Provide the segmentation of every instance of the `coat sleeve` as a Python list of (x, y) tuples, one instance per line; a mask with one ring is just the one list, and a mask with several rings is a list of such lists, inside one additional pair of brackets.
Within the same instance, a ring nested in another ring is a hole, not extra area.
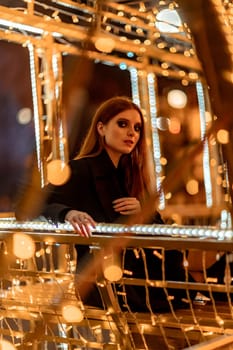
[(73, 209), (77, 209), (77, 201), (81, 200), (80, 195), (80, 187), (82, 187), (84, 181), (87, 181), (89, 174), (87, 163), (83, 161), (70, 161), (71, 175), (68, 181), (64, 184), (60, 186), (56, 186), (48, 185), (46, 189), (47, 193), (47, 200), (43, 210), (42, 215), (50, 221), (55, 223), (60, 222), (64, 222), (65, 216), (68, 211)]

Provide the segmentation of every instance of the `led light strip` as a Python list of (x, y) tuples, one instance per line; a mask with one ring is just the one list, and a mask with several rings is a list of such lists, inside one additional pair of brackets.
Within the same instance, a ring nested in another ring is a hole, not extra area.
[(138, 71), (137, 69), (133, 67), (129, 67), (129, 68), (131, 83), (132, 96), (133, 102), (139, 106), (140, 106), (139, 88), (138, 83)]
[(202, 139), (204, 143), (203, 148), (203, 163), (204, 181), (206, 197), (206, 206), (208, 207), (212, 207), (213, 203), (212, 186), (211, 182), (210, 167), (210, 161), (209, 150), (208, 141), (205, 137), (206, 131), (206, 123), (205, 108), (205, 104), (203, 87), (200, 81), (199, 81), (197, 82), (196, 83), (196, 87), (198, 102), (200, 117), (201, 141)]
[(34, 118), (36, 146), (37, 162), (41, 177), (41, 185), (44, 186), (44, 177), (42, 165), (41, 154), (41, 136), (42, 130), (41, 132), (40, 111), (38, 91), (38, 83), (37, 79), (36, 62), (36, 55), (34, 46), (30, 43), (28, 46), (29, 53), (30, 67), (31, 82), (32, 88), (33, 110)]
[(162, 167), (160, 163), (161, 156), (160, 143), (157, 127), (157, 119), (156, 121), (157, 116), (156, 95), (155, 83), (156, 84), (155, 78), (155, 74), (153, 73), (149, 73), (147, 77), (148, 88), (150, 107), (151, 124), (152, 128), (153, 153), (155, 166), (156, 180), (156, 191), (160, 194), (159, 199), (159, 209), (161, 210), (165, 208), (165, 198), (164, 193), (162, 189), (162, 184), (161, 180), (162, 174)]
[[(129, 226), (129, 225), (118, 224), (98, 223), (93, 231), (95, 233), (115, 234), (126, 233), (138, 235), (165, 236), (174, 237), (205, 238), (210, 238), (218, 240), (233, 240), (233, 230), (227, 229), (226, 230), (208, 226), (182, 226), (160, 225), (155, 224), (151, 225), (144, 225), (138, 224)], [(75, 231), (70, 223), (52, 223), (45, 221), (32, 221), (18, 222), (11, 218), (9, 219), (0, 219), (0, 231), (11, 230), (24, 230), (46, 232), (62, 232), (64, 231), (72, 233)]]
[(14, 28), (23, 31), (30, 32), (36, 34), (42, 35), (44, 32), (44, 30), (40, 28), (35, 27), (24, 24), (18, 23), (11, 21), (3, 19), (0, 19), (0, 26), (3, 26), (9, 28)]

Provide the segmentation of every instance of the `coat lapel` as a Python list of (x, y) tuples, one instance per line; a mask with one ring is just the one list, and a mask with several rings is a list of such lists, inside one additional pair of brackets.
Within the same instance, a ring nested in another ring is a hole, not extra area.
[(125, 196), (124, 189), (121, 188), (119, 181), (117, 177), (117, 171), (106, 152), (104, 151), (98, 156), (94, 158), (89, 158), (90, 166), (96, 190), (97, 195), (105, 213), (106, 219), (110, 222), (114, 222), (120, 215), (114, 211), (112, 201), (118, 198)]

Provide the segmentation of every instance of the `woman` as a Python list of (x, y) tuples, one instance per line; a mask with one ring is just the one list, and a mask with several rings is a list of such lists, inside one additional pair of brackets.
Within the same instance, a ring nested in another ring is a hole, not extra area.
[[(143, 203), (153, 192), (153, 181), (147, 155), (145, 128), (143, 116), (139, 107), (126, 97), (113, 97), (102, 104), (97, 110), (83, 145), (77, 157), (70, 162), (71, 176), (67, 183), (54, 189), (44, 214), (48, 218), (53, 221), (68, 221), (81, 236), (90, 236), (96, 222), (121, 222), (131, 215), (137, 214), (140, 224), (141, 220), (140, 214)], [(172, 280), (184, 280), (184, 272), (182, 266), (182, 256), (176, 251), (170, 251), (166, 253), (165, 266), (166, 277)], [(133, 250), (128, 250), (124, 257), (125, 269), (135, 271), (132, 277), (145, 278), (145, 260), (142, 253), (139, 259), (135, 257)], [(144, 303), (141, 299), (145, 296), (145, 287), (126, 286), (128, 301), (132, 308), (139, 311), (145, 308)], [(146, 258), (150, 279), (161, 279), (162, 261), (147, 248), (146, 253)], [(152, 305), (155, 309), (167, 306), (166, 298), (162, 289), (152, 288), (149, 293), (154, 293)], [(163, 223), (158, 213), (155, 210), (150, 223)], [(79, 259), (87, 252), (85, 247), (77, 247)], [(180, 306), (181, 294), (180, 292), (175, 300)], [(93, 294), (91, 299), (93, 305)]]
[[(95, 221), (102, 222), (113, 222), (122, 217), (134, 214), (140, 213), (142, 202), (152, 193), (153, 187), (147, 154), (144, 122), (141, 109), (129, 99), (125, 97), (115, 97), (103, 103), (97, 111), (83, 145), (77, 157), (70, 162), (71, 172), (71, 177), (65, 185), (56, 188), (54, 192), (55, 197), (50, 198), (50, 203), (56, 201), (58, 205), (50, 206), (46, 212), (46, 217), (50, 216), (53, 220), (70, 222), (78, 233), (88, 237), (91, 233), (91, 228), (95, 226)], [(157, 220), (162, 223), (161, 219)]]

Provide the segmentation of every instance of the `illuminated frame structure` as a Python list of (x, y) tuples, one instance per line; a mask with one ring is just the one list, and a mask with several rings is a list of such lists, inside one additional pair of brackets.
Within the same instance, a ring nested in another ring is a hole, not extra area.
[[(94, 61), (109, 62), (118, 66), (122, 69), (128, 69), (130, 74), (133, 100), (140, 105), (146, 118), (149, 138), (147, 142), (148, 148), (152, 150), (154, 168), (156, 176), (155, 191), (160, 193), (158, 208), (163, 211), (166, 207), (166, 194), (163, 190), (162, 181), (164, 177), (164, 170), (161, 164), (161, 153), (159, 136), (157, 126), (157, 80), (156, 75), (178, 79), (185, 84), (196, 83), (200, 117), (201, 133), (201, 139), (204, 143), (203, 164), (206, 207), (211, 208), (222, 196), (220, 186), (215, 187), (215, 179), (211, 177), (211, 158), (217, 156), (216, 144), (210, 143), (205, 139), (206, 127), (206, 111), (209, 107), (207, 90), (203, 79), (201, 67), (193, 47), (191, 34), (185, 22), (181, 28), (177, 28), (177, 33), (161, 33), (155, 25), (157, 20), (156, 15), (161, 9), (180, 10), (175, 1), (155, 2), (155, 4), (139, 2), (134, 6), (124, 5), (120, 3), (90, 0), (86, 3), (71, 0), (55, 1), (28, 1), (22, 0), (22, 7), (17, 8), (0, 6), (0, 39), (16, 42), (28, 48), (29, 52), (36, 145), (37, 163), (40, 174), (42, 188), (48, 181), (48, 162), (59, 161), (60, 172), (63, 173), (69, 158), (66, 127), (62, 107), (63, 100), (62, 91), (62, 56), (67, 54), (82, 55)], [(105, 45), (102, 52), (91, 47), (99, 39), (105, 40)], [(49, 141), (51, 147), (49, 156), (44, 157), (45, 145)], [(83, 43), (92, 43), (89, 46)], [(210, 122), (208, 128), (212, 127)]]

